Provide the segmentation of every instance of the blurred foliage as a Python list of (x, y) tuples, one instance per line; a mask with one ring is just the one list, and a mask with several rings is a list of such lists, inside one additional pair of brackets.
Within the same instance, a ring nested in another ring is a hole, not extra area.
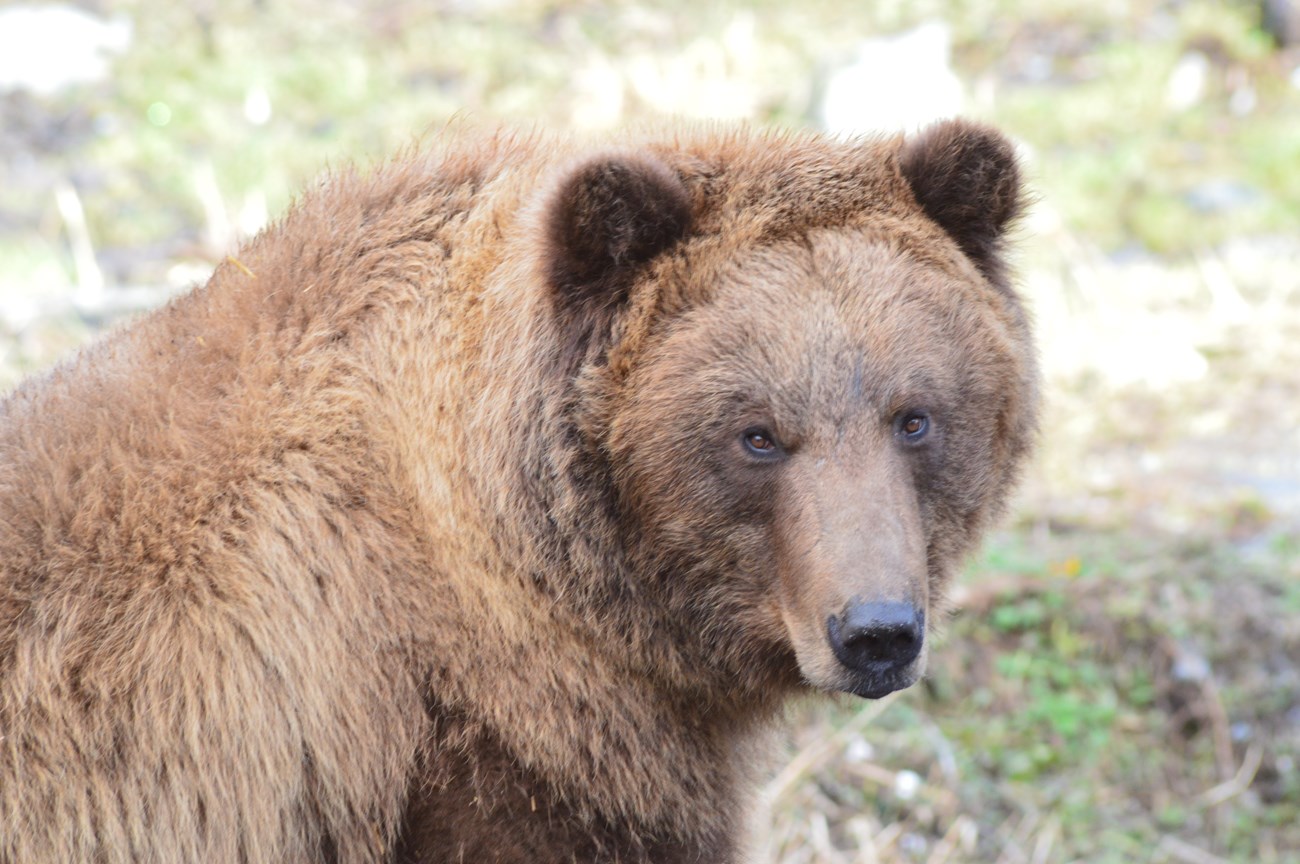
[[(567, 125), (608, 125), (673, 109), (689, 115), (739, 117), (793, 125), (808, 123), (819, 74), (849, 54), (858, 40), (941, 17), (951, 28), (955, 64), (971, 90), (971, 109), (1012, 129), (1030, 147), (1035, 184), (1070, 227), (1111, 250), (1132, 244), (1161, 253), (1185, 253), (1237, 233), (1295, 231), (1300, 219), (1300, 95), (1258, 23), (1257, 6), (1244, 2), (1047, 3), (1042, 0), (855, 4), (724, 3), (448, 2), (438, 4), (340, 0), (172, 4), (146, 0), (119, 0), (104, 7), (134, 21), (135, 46), (115, 62), (111, 82), (77, 86), (55, 98), (55, 109), (82, 132), (61, 137), (50, 150), (74, 174), (88, 210), (91, 232), (101, 246), (121, 249), (198, 238), (212, 217), (195, 195), (195, 167), (210, 163), (216, 186), (235, 210), (253, 192), (278, 214), (296, 191), (329, 163), (379, 158), (444, 125), (454, 115)], [(1171, 102), (1171, 84), (1181, 72), (1195, 91), (1184, 103)], [(264, 121), (250, 121), (246, 104), (263, 97), (269, 110)], [(32, 189), (25, 212), (45, 199)], [(18, 238), (29, 244), (46, 224)], [(9, 267), (25, 269), (8, 250)]]

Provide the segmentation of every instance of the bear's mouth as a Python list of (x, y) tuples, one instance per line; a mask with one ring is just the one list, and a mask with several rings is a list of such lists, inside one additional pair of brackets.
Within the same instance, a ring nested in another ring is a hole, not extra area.
[(920, 678), (919, 674), (913, 670), (908, 670), (882, 674), (857, 673), (850, 676), (838, 690), (866, 699), (875, 700), (911, 686)]

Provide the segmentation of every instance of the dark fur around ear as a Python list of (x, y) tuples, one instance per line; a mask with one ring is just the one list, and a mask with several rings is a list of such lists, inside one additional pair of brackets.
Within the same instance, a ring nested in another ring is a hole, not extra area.
[(691, 218), (691, 198), (680, 177), (660, 162), (648, 157), (615, 156), (594, 159), (573, 172), (561, 185), (547, 212), (548, 275), (560, 309), (570, 321), (584, 323), (584, 329), (600, 326), (624, 299), (638, 268), (676, 243), (689, 229)]
[(900, 168), (924, 212), (953, 238), (961, 249), (995, 286), (1007, 291), (1005, 269), (1000, 254), (1003, 237), (1008, 226), (1022, 211), (1024, 202), (1019, 165), (1012, 144), (1001, 134), (990, 127), (964, 120), (950, 120), (933, 125), (905, 143), (900, 155)]

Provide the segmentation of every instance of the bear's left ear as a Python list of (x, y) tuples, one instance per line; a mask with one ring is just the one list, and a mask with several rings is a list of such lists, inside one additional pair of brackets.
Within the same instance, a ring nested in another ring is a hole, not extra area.
[(546, 211), (547, 276), (558, 308), (567, 322), (588, 333), (605, 324), (627, 296), (637, 269), (682, 239), (691, 223), (691, 198), (679, 175), (660, 162), (645, 156), (606, 156), (591, 161), (574, 170), (560, 185)]
[(1022, 211), (1024, 203), (1020, 170), (1013, 146), (1003, 135), (990, 127), (964, 120), (950, 120), (933, 125), (905, 143), (900, 154), (900, 168), (924, 212), (953, 238), (961, 249), (993, 284), (1003, 290), (1008, 290), (1001, 253), (1002, 241), (1008, 227)]

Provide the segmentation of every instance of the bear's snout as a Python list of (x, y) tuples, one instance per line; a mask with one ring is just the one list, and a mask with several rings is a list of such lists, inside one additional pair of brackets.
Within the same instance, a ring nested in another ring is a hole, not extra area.
[(925, 627), (924, 612), (909, 602), (862, 602), (856, 600), (848, 604), (840, 615), (831, 615), (827, 621), (827, 638), (835, 658), (853, 674), (848, 691), (867, 698), (878, 698), (913, 683), (916, 676), (908, 671), (921, 652), (924, 643)]

